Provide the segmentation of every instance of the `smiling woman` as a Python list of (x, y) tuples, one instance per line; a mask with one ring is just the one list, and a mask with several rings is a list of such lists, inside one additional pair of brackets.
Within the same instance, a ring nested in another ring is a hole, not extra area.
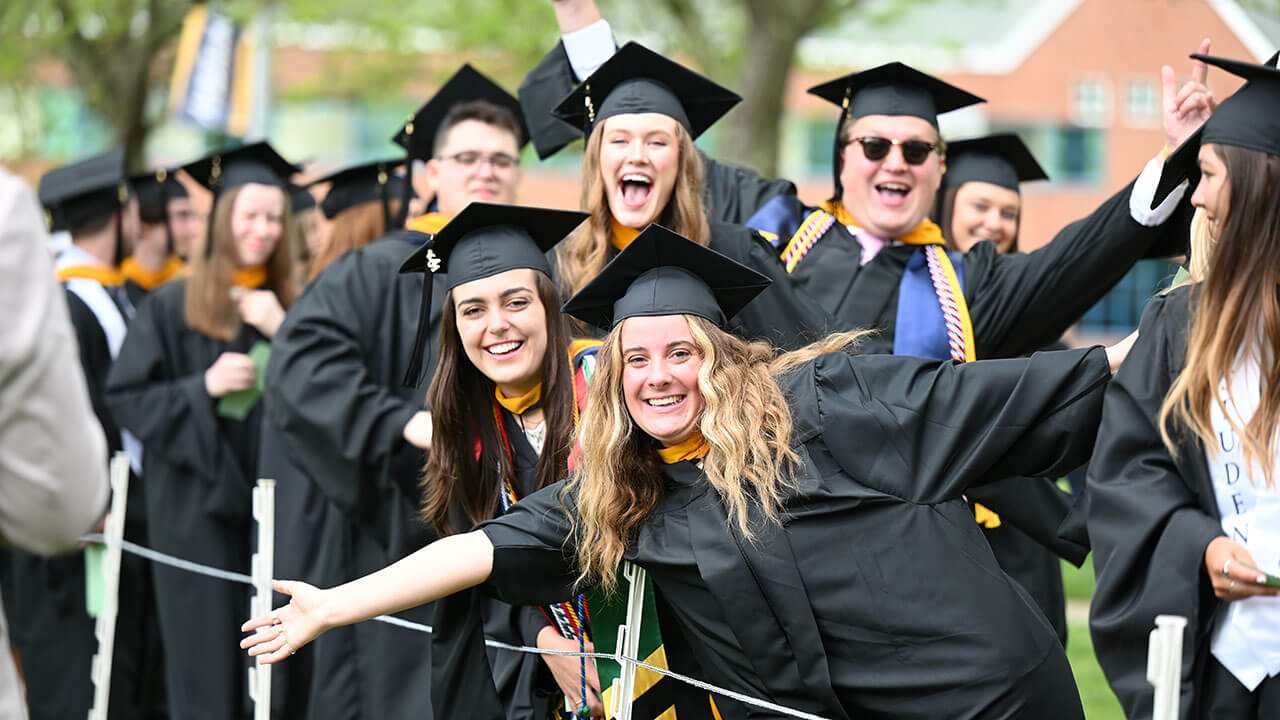
[[(106, 401), (114, 418), (144, 443), (143, 468), (148, 542), (155, 549), (235, 572), (249, 571), (251, 488), (256, 478), (263, 405), (258, 402), (259, 368), (249, 353), (260, 355), (276, 331), (297, 293), (288, 245), (289, 203), (283, 187), (297, 169), (264, 142), (197, 160), (184, 169), (216, 194), (211, 225), (205, 245), (191, 258), (191, 275), (156, 288), (139, 307), (109, 375)], [(157, 565), (153, 570), (164, 658), (166, 689), (171, 717), (247, 718), (241, 698), (245, 695), (243, 662), (212, 639), (237, 623), (248, 605), (243, 591), (227, 584)]]

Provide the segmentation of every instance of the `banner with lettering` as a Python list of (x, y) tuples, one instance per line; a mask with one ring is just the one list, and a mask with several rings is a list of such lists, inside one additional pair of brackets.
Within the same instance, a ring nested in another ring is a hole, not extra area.
[(203, 4), (190, 9), (185, 18), (170, 88), (170, 104), (173, 115), (209, 131), (242, 138), (250, 129), (254, 100), (259, 94), (256, 87), (265, 77), (264, 69), (260, 68), (259, 37), (253, 26), (241, 28), (231, 18), (213, 11)]

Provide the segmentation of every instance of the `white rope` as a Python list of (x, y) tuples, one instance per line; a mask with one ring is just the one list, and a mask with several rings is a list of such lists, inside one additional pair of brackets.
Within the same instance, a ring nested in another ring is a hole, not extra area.
[[(665, 677), (669, 677), (709, 693), (724, 696), (745, 704), (803, 720), (828, 720), (824, 717), (793, 709), (730, 690), (623, 655), (608, 653), (549, 650), (528, 646), (517, 646), (486, 638), (485, 643), (487, 647), (526, 654), (559, 656), (629, 662)], [(207, 566), (169, 555), (125, 540), (122, 544), (123, 550), (159, 563), (197, 574), (252, 586), (254, 582), (251, 576)], [(431, 634), (433, 630), (431, 626), (391, 616), (382, 615), (373, 620), (413, 631)], [(104, 539), (100, 533), (81, 537), (82, 542), (101, 543)]]

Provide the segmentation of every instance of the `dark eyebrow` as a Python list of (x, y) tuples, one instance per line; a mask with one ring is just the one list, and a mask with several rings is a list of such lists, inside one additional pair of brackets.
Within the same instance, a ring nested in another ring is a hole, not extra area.
[[(509, 289), (501, 293), (499, 297), (503, 299), (522, 292), (534, 292), (528, 288), (522, 286)], [(474, 297), (456, 301), (456, 306), (461, 306), (465, 305), (485, 302), (484, 298)]]

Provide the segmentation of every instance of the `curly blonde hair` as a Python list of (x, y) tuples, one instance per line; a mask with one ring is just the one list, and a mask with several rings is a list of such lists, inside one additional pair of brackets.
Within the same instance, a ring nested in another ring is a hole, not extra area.
[[(698, 388), (706, 404), (698, 425), (710, 448), (703, 462), (704, 475), (723, 503), (729, 519), (743, 537), (753, 539), (752, 516), (778, 524), (784, 497), (793, 486), (792, 472), (799, 458), (791, 447), (792, 415), (776, 378), (823, 353), (850, 348), (865, 332), (839, 333), (777, 358), (773, 347), (763, 342), (749, 342), (725, 332), (701, 317), (685, 315), (692, 340), (703, 361), (698, 373)], [(581, 585), (600, 583), (608, 594), (617, 589), (616, 571), (627, 545), (662, 495), (663, 480), (656, 442), (635, 424), (627, 409), (622, 383), (622, 322), (611, 330), (600, 350), (580, 428), (592, 429), (579, 435), (582, 457), (565, 488), (566, 497), (576, 491), (576, 514), (572, 512)]]

